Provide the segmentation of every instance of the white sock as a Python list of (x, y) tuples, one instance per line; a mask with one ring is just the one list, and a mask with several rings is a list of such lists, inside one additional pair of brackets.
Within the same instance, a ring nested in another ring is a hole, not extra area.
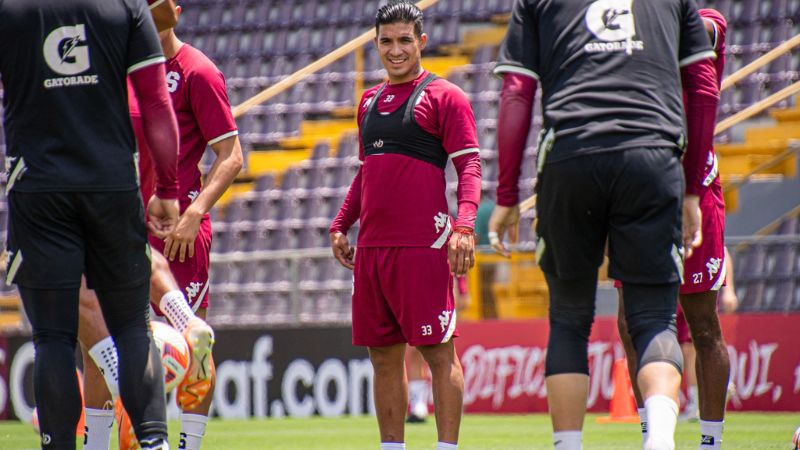
[(161, 311), (167, 318), (174, 328), (181, 333), (185, 330), (191, 318), (195, 316), (183, 294), (180, 290), (173, 290), (163, 295), (159, 303), (159, 307)]
[(118, 360), (116, 348), (111, 337), (107, 336), (92, 347), (89, 351), (90, 356), (97, 366), (102, 374), (109, 390), (113, 398), (117, 398), (119, 394), (118, 383)]
[(179, 449), (194, 450), (199, 450), (201, 446), (202, 441), (208, 421), (208, 417), (200, 414), (182, 413), (181, 418), (182, 427), (181, 438)]
[(427, 386), (427, 380), (413, 380), (409, 382), (409, 403), (413, 405), (415, 403), (424, 401), (428, 391)]
[(582, 431), (560, 431), (558, 432), (553, 432), (553, 441), (555, 450), (582, 450)]
[(380, 450), (405, 450), (405, 443), (403, 442), (381, 442), (380, 445)]
[(689, 404), (698, 405), (699, 401), (699, 395), (698, 388), (695, 384), (694, 386), (689, 386), (687, 390), (688, 398), (688, 402)]
[(437, 445), (436, 450), (457, 450), (457, 444), (448, 443), (442, 442), (437, 442)]
[(701, 439), (701, 443), (699, 447), (700, 450), (717, 450), (721, 448), (723, 428), (724, 421), (710, 421), (700, 420)]
[(644, 447), (648, 437), (648, 424), (647, 420), (646, 409), (642, 407), (643, 408), (637, 408), (638, 413), (640, 420), (641, 429), (642, 437), (642, 447)]
[(669, 397), (662, 395), (655, 395), (645, 399), (645, 406), (648, 425), (648, 438), (644, 447), (647, 450), (675, 450), (674, 435), (677, 421), (678, 409), (678, 405)]
[(84, 450), (108, 450), (109, 448), (113, 423), (115, 418), (115, 413), (113, 409), (96, 409), (87, 407), (85, 410), (85, 439)]

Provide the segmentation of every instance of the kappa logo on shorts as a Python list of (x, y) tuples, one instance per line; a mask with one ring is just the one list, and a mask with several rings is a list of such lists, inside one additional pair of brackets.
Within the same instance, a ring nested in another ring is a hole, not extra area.
[(721, 263), (721, 258), (710, 258), (706, 265), (709, 275), (709, 279), (713, 279), (714, 277), (719, 271)]
[(583, 49), (588, 53), (599, 53), (624, 52), (630, 55), (635, 50), (643, 50), (644, 46), (643, 41), (633, 39), (636, 35), (633, 11), (633, 0), (597, 0), (588, 7), (585, 16), (585, 23), (588, 29), (592, 34), (603, 42), (588, 42)]
[(440, 322), (441, 332), (445, 332), (449, 325), (452, 312), (450, 311), (442, 311), (442, 312), (438, 317), (438, 318)]
[(194, 202), (199, 195), (200, 192), (198, 191), (193, 190), (188, 193), (187, 196), (189, 198), (191, 202)]
[(203, 286), (203, 283), (199, 282), (190, 282), (186, 288), (186, 292), (190, 305), (194, 299), (198, 294)]

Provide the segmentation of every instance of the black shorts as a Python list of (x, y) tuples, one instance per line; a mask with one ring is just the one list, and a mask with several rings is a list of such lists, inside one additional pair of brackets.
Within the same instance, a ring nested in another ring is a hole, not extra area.
[(8, 249), (6, 275), (6, 284), (15, 283), (20, 286), (35, 289), (67, 289), (80, 287), (81, 276), (85, 273), (89, 287), (95, 289), (120, 290), (149, 283), (150, 271), (149, 248), (140, 193), (136, 191), (116, 192), (25, 193), (12, 191), (9, 197)]
[(539, 238), (536, 255), (543, 271), (567, 280), (595, 275), (603, 260), (604, 248), (608, 240), (609, 276), (621, 281), (645, 284), (656, 284), (680, 281), (682, 265), (682, 207), (684, 187), (683, 171), (677, 151), (669, 148), (644, 148), (632, 150), (587, 155), (551, 164), (546, 164), (537, 182), (537, 234)]

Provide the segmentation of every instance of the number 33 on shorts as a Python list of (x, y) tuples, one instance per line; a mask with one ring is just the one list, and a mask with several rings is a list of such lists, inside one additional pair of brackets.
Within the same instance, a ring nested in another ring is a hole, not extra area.
[(423, 325), (421, 326), (421, 330), (422, 336), (429, 336), (433, 334), (432, 331), (432, 326), (428, 324), (429, 325)]

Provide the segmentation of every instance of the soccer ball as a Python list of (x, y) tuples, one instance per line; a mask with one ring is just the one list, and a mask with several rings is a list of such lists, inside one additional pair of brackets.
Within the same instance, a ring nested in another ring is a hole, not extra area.
[(164, 372), (165, 391), (170, 392), (179, 385), (187, 373), (190, 362), (190, 354), (188, 345), (183, 335), (170, 326), (160, 322), (151, 321), (151, 328), (154, 340), (161, 353), (161, 360)]
[(799, 450), (800, 448), (800, 427), (798, 427), (795, 431), (793, 436), (792, 439), (792, 449), (795, 450)]

